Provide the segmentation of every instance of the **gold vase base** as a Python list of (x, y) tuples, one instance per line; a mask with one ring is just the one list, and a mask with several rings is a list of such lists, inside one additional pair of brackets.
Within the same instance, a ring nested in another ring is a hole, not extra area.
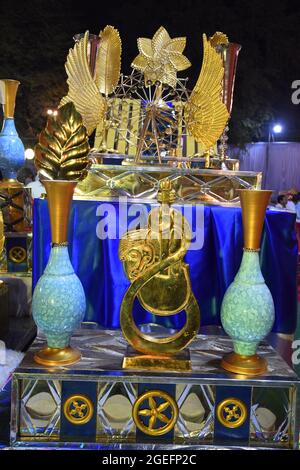
[(233, 352), (224, 356), (221, 362), (221, 367), (226, 370), (233, 373), (238, 374), (245, 376), (255, 376), (264, 374), (267, 370), (267, 361), (263, 358), (255, 354), (250, 356), (241, 355)]
[(163, 355), (145, 354), (139, 353), (132, 349), (133, 348), (128, 347), (126, 355), (123, 359), (122, 368), (125, 369), (137, 370), (152, 371), (160, 371), (183, 372), (188, 372), (192, 370), (189, 350), (185, 350), (173, 355)]
[(75, 348), (69, 346), (64, 348), (54, 348), (46, 347), (37, 352), (34, 356), (35, 362), (41, 365), (52, 367), (55, 366), (61, 366), (70, 365), (78, 362), (81, 358), (81, 354), (79, 350)]

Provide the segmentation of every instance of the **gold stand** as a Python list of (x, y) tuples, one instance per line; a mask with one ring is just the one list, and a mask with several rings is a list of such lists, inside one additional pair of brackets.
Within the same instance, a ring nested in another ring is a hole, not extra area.
[(242, 355), (233, 352), (224, 356), (221, 362), (221, 367), (226, 370), (234, 373), (246, 376), (255, 376), (263, 374), (267, 371), (267, 361), (263, 358), (255, 354), (250, 356)]
[(191, 371), (191, 362), (190, 357), (189, 350), (185, 350), (178, 353), (174, 355), (158, 355), (144, 354), (138, 353), (134, 350), (132, 348), (128, 347), (126, 355), (123, 360), (122, 369), (128, 369), (154, 371), (164, 371), (187, 372)]
[(70, 365), (78, 362), (81, 358), (81, 354), (79, 350), (75, 348), (69, 346), (65, 348), (54, 348), (46, 347), (37, 352), (34, 356), (34, 360), (39, 364), (50, 367), (55, 366), (61, 366)]

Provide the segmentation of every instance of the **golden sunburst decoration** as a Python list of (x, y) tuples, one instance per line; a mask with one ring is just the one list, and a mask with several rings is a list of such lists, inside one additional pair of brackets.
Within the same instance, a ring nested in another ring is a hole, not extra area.
[(211, 47), (224, 46), (228, 46), (229, 42), (228, 38), (226, 34), (221, 32), (215, 32), (213, 36), (209, 38), (210, 44), (213, 46)]
[(165, 28), (161, 26), (156, 32), (152, 39), (148, 38), (138, 38), (137, 42), (139, 53), (132, 63), (131, 66), (144, 74), (145, 84), (147, 85), (159, 82), (169, 85), (174, 88), (176, 86), (177, 78), (177, 72), (182, 71), (191, 66), (190, 61), (182, 54), (186, 44), (186, 37), (179, 37), (171, 39)]

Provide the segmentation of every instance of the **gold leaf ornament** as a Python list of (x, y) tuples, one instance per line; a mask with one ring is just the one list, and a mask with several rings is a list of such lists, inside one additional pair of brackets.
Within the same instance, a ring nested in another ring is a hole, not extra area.
[(65, 66), (66, 72), (68, 76), (67, 83), (69, 87), (68, 94), (60, 101), (60, 107), (71, 101), (74, 103), (77, 110), (82, 116), (83, 122), (87, 129), (89, 136), (104, 119), (106, 110), (106, 101), (102, 96), (96, 82), (98, 77), (94, 80), (91, 73), (88, 60), (88, 47), (89, 33), (87, 30), (84, 37), (77, 42), (69, 52)]
[(202, 68), (197, 82), (186, 104), (184, 113), (188, 131), (195, 139), (199, 143), (203, 146), (205, 151), (214, 145), (224, 130), (229, 117), (226, 106), (222, 101), (222, 85), (224, 73), (223, 61), (204, 33), (203, 38), (203, 51), (204, 49)]
[(186, 44), (186, 38), (180, 37), (171, 39), (168, 33), (164, 27), (160, 27), (156, 32), (152, 39), (146, 38), (138, 38), (137, 42), (139, 53), (130, 66), (144, 73), (145, 85), (150, 84), (157, 81), (169, 85), (174, 88), (176, 86), (177, 78), (177, 72), (187, 69), (191, 64), (189, 60), (182, 54)]
[(100, 32), (100, 42), (97, 56), (96, 69), (96, 83), (101, 93), (106, 97), (113, 92), (119, 81), (121, 66), (121, 49), (122, 51), (121, 40), (118, 32), (113, 26), (106, 26), (102, 32)]
[(89, 163), (88, 154), (90, 150), (87, 131), (83, 124), (81, 115), (76, 110), (73, 102), (69, 102), (60, 108), (57, 117), (49, 116), (46, 127), (41, 133), (39, 137), (39, 141), (35, 148), (35, 164), (40, 174), (47, 179), (58, 180), (78, 180), (84, 177)]

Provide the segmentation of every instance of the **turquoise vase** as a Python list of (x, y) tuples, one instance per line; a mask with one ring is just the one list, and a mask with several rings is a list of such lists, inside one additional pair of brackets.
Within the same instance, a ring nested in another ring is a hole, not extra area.
[(233, 340), (233, 345), (235, 353), (246, 356), (252, 356), (256, 353), (259, 342), (271, 331), (274, 321), (274, 304), (272, 296), (269, 289), (266, 284), (262, 275), (259, 262), (259, 252), (250, 251), (244, 250), (241, 266), (233, 282), (229, 287), (224, 297), (221, 310), (221, 320), (223, 327), (226, 332)]
[(23, 143), (19, 137), (15, 127), (14, 116), (15, 100), (19, 82), (15, 80), (0, 80), (0, 92), (1, 102), (3, 105), (4, 118), (3, 125), (0, 135), (0, 168), (2, 173), (2, 177), (6, 179), (15, 179), (19, 168), (23, 166), (25, 162), (25, 151)]
[(33, 296), (32, 307), (33, 317), (39, 329), (45, 333), (49, 348), (58, 348), (62, 349), (68, 347), (70, 343), (70, 339), (74, 330), (79, 327), (84, 317), (86, 308), (85, 295), (82, 285), (71, 264), (68, 251), (68, 246), (53, 246), (51, 249), (49, 260), (44, 272), (37, 284)]
[(50, 215), (52, 238), (52, 246), (48, 263), (43, 274), (35, 287), (32, 303), (32, 311), (34, 320), (40, 330), (45, 334), (48, 346), (36, 353), (34, 360), (40, 364), (51, 366), (65, 365), (77, 362), (81, 356), (79, 351), (70, 346), (70, 339), (75, 329), (79, 327), (84, 318), (86, 307), (85, 295), (82, 285), (71, 264), (68, 251), (67, 236), (69, 211), (76, 182), (59, 181), (44, 181), (48, 199)]
[(258, 375), (264, 373), (267, 368), (266, 360), (256, 354), (259, 343), (266, 337), (271, 330), (274, 322), (275, 314), (273, 298), (265, 282), (261, 271), (259, 259), (259, 250), (261, 234), (264, 221), (265, 211), (272, 191), (252, 190), (241, 190), (240, 195), (242, 210), (244, 233), (244, 252), (239, 270), (234, 280), (225, 293), (221, 309), (221, 322), (226, 333), (232, 338), (234, 352), (224, 357), (221, 365), (228, 371), (245, 375)]

